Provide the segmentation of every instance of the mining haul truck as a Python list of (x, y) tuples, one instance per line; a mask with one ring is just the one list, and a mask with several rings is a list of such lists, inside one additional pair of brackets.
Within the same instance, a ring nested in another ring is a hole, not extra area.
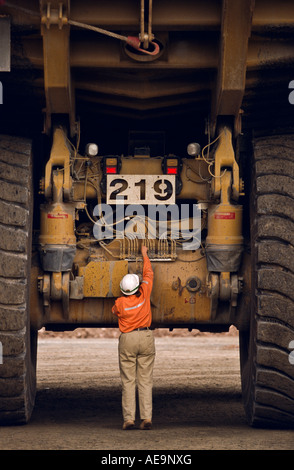
[(1, 350), (0, 379), (0, 418), (2, 424), (27, 423), (33, 410), (36, 388), (37, 335), (40, 329), (64, 331), (82, 327), (117, 327), (117, 319), (112, 312), (114, 301), (120, 295), (120, 280), (127, 272), (142, 275), (141, 245), (145, 244), (155, 273), (151, 300), (153, 319), (152, 328), (184, 328), (212, 332), (226, 332), (232, 325), (239, 331), (240, 369), (244, 410), (250, 426), (290, 426), (294, 424), (294, 133), (294, 2), (287, 0), (144, 0), (83, 0), (1, 0), (0, 11), (0, 182), (0, 338)]

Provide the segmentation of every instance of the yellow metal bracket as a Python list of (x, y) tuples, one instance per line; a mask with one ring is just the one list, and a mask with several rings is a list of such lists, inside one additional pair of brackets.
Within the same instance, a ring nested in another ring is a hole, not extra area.
[(234, 117), (234, 131), (237, 136), (240, 132), (240, 109), (244, 95), (247, 63), (248, 42), (251, 32), (252, 20), (255, 4), (255, 0), (222, 0), (222, 9), (221, 30), (219, 48), (219, 62), (212, 102), (211, 120), (212, 136), (217, 126), (217, 121), (219, 116), (230, 116)]
[[(51, 25), (58, 25), (59, 29), (61, 29), (64, 25), (68, 24), (68, 19), (66, 14), (64, 10), (64, 6), (62, 2), (54, 2), (57, 3), (56, 8), (52, 8), (52, 2), (48, 2), (43, 9), (41, 17), (41, 21), (42, 25), (46, 25), (46, 28), (49, 29)], [(67, 11), (69, 6), (68, 4), (67, 9)], [(40, 3), (44, 4), (44, 2)]]
[[(55, 198), (60, 199), (61, 185), (62, 185), (63, 196), (64, 200), (69, 200), (72, 186), (72, 179), (70, 175), (70, 152), (67, 143), (66, 136), (64, 130), (60, 128), (55, 128), (53, 136), (53, 142), (49, 160), (46, 165), (45, 174), (45, 196), (47, 199), (54, 198), (55, 193)], [(53, 169), (57, 167), (60, 172), (54, 179), (53, 177)], [(53, 185), (53, 178), (55, 183)]]
[(40, 4), (41, 10), (41, 30), (43, 41), (44, 71), (44, 84), (46, 100), (46, 106), (45, 133), (49, 133), (51, 129), (51, 125), (52, 115), (68, 115), (70, 131), (72, 137), (76, 132), (74, 94), (71, 77), (70, 60), (70, 26), (68, 21), (70, 4), (69, 0), (61, 2), (55, 0), (48, 2), (41, 0)]
[(237, 200), (242, 193), (243, 187), (243, 182), (239, 176), (239, 167), (236, 161), (232, 141), (232, 132), (228, 127), (224, 127), (220, 132), (217, 150), (216, 148), (214, 159), (214, 173), (212, 181), (212, 189), (213, 197), (217, 198), (221, 197), (221, 191), (228, 192), (227, 184), (227, 180), (224, 176), (228, 168), (232, 173), (232, 178), (231, 195), (234, 200)]

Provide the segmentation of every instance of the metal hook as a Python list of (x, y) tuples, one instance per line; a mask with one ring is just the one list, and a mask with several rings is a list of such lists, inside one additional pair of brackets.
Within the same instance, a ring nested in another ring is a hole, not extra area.
[(160, 51), (160, 45), (155, 42), (151, 41), (150, 43), (154, 48), (154, 50), (150, 52), (140, 47), (140, 45), (141, 43), (139, 38), (138, 37), (128, 36), (126, 41), (128, 45), (145, 54), (152, 55), (157, 55)]

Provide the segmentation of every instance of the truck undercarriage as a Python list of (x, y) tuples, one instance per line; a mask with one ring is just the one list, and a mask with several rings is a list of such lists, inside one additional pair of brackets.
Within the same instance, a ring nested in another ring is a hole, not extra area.
[(0, 10), (1, 37), (5, 46), (1, 59), (3, 95), (0, 149), (0, 260), (0, 340), (3, 345), (4, 357), (0, 378), (0, 416), (4, 422), (27, 422), (32, 411), (35, 391), (35, 371), (37, 331), (41, 328), (64, 330), (83, 326), (115, 326), (117, 318), (110, 312), (115, 299), (120, 294), (119, 283), (124, 273), (142, 273), (141, 244), (147, 245), (155, 276), (151, 301), (154, 327), (201, 329), (205, 331), (225, 331), (233, 324), (239, 329), (242, 385), (246, 415), (251, 425), (294, 425), (293, 367), (288, 359), (294, 328), (293, 295), (293, 199), (292, 190), (294, 151), (292, 108), (288, 99), (289, 70), (293, 67), (294, 6), (285, 0), (276, 9), (274, 2), (262, 0), (185, 1), (181, 2), (130, 0), (124, 2), (18, 1), (4, 3)]

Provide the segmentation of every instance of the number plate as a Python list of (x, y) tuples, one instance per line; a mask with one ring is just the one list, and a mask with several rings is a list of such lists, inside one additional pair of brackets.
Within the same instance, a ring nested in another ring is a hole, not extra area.
[(107, 175), (107, 204), (146, 204), (150, 205), (165, 204), (175, 204), (175, 175)]

